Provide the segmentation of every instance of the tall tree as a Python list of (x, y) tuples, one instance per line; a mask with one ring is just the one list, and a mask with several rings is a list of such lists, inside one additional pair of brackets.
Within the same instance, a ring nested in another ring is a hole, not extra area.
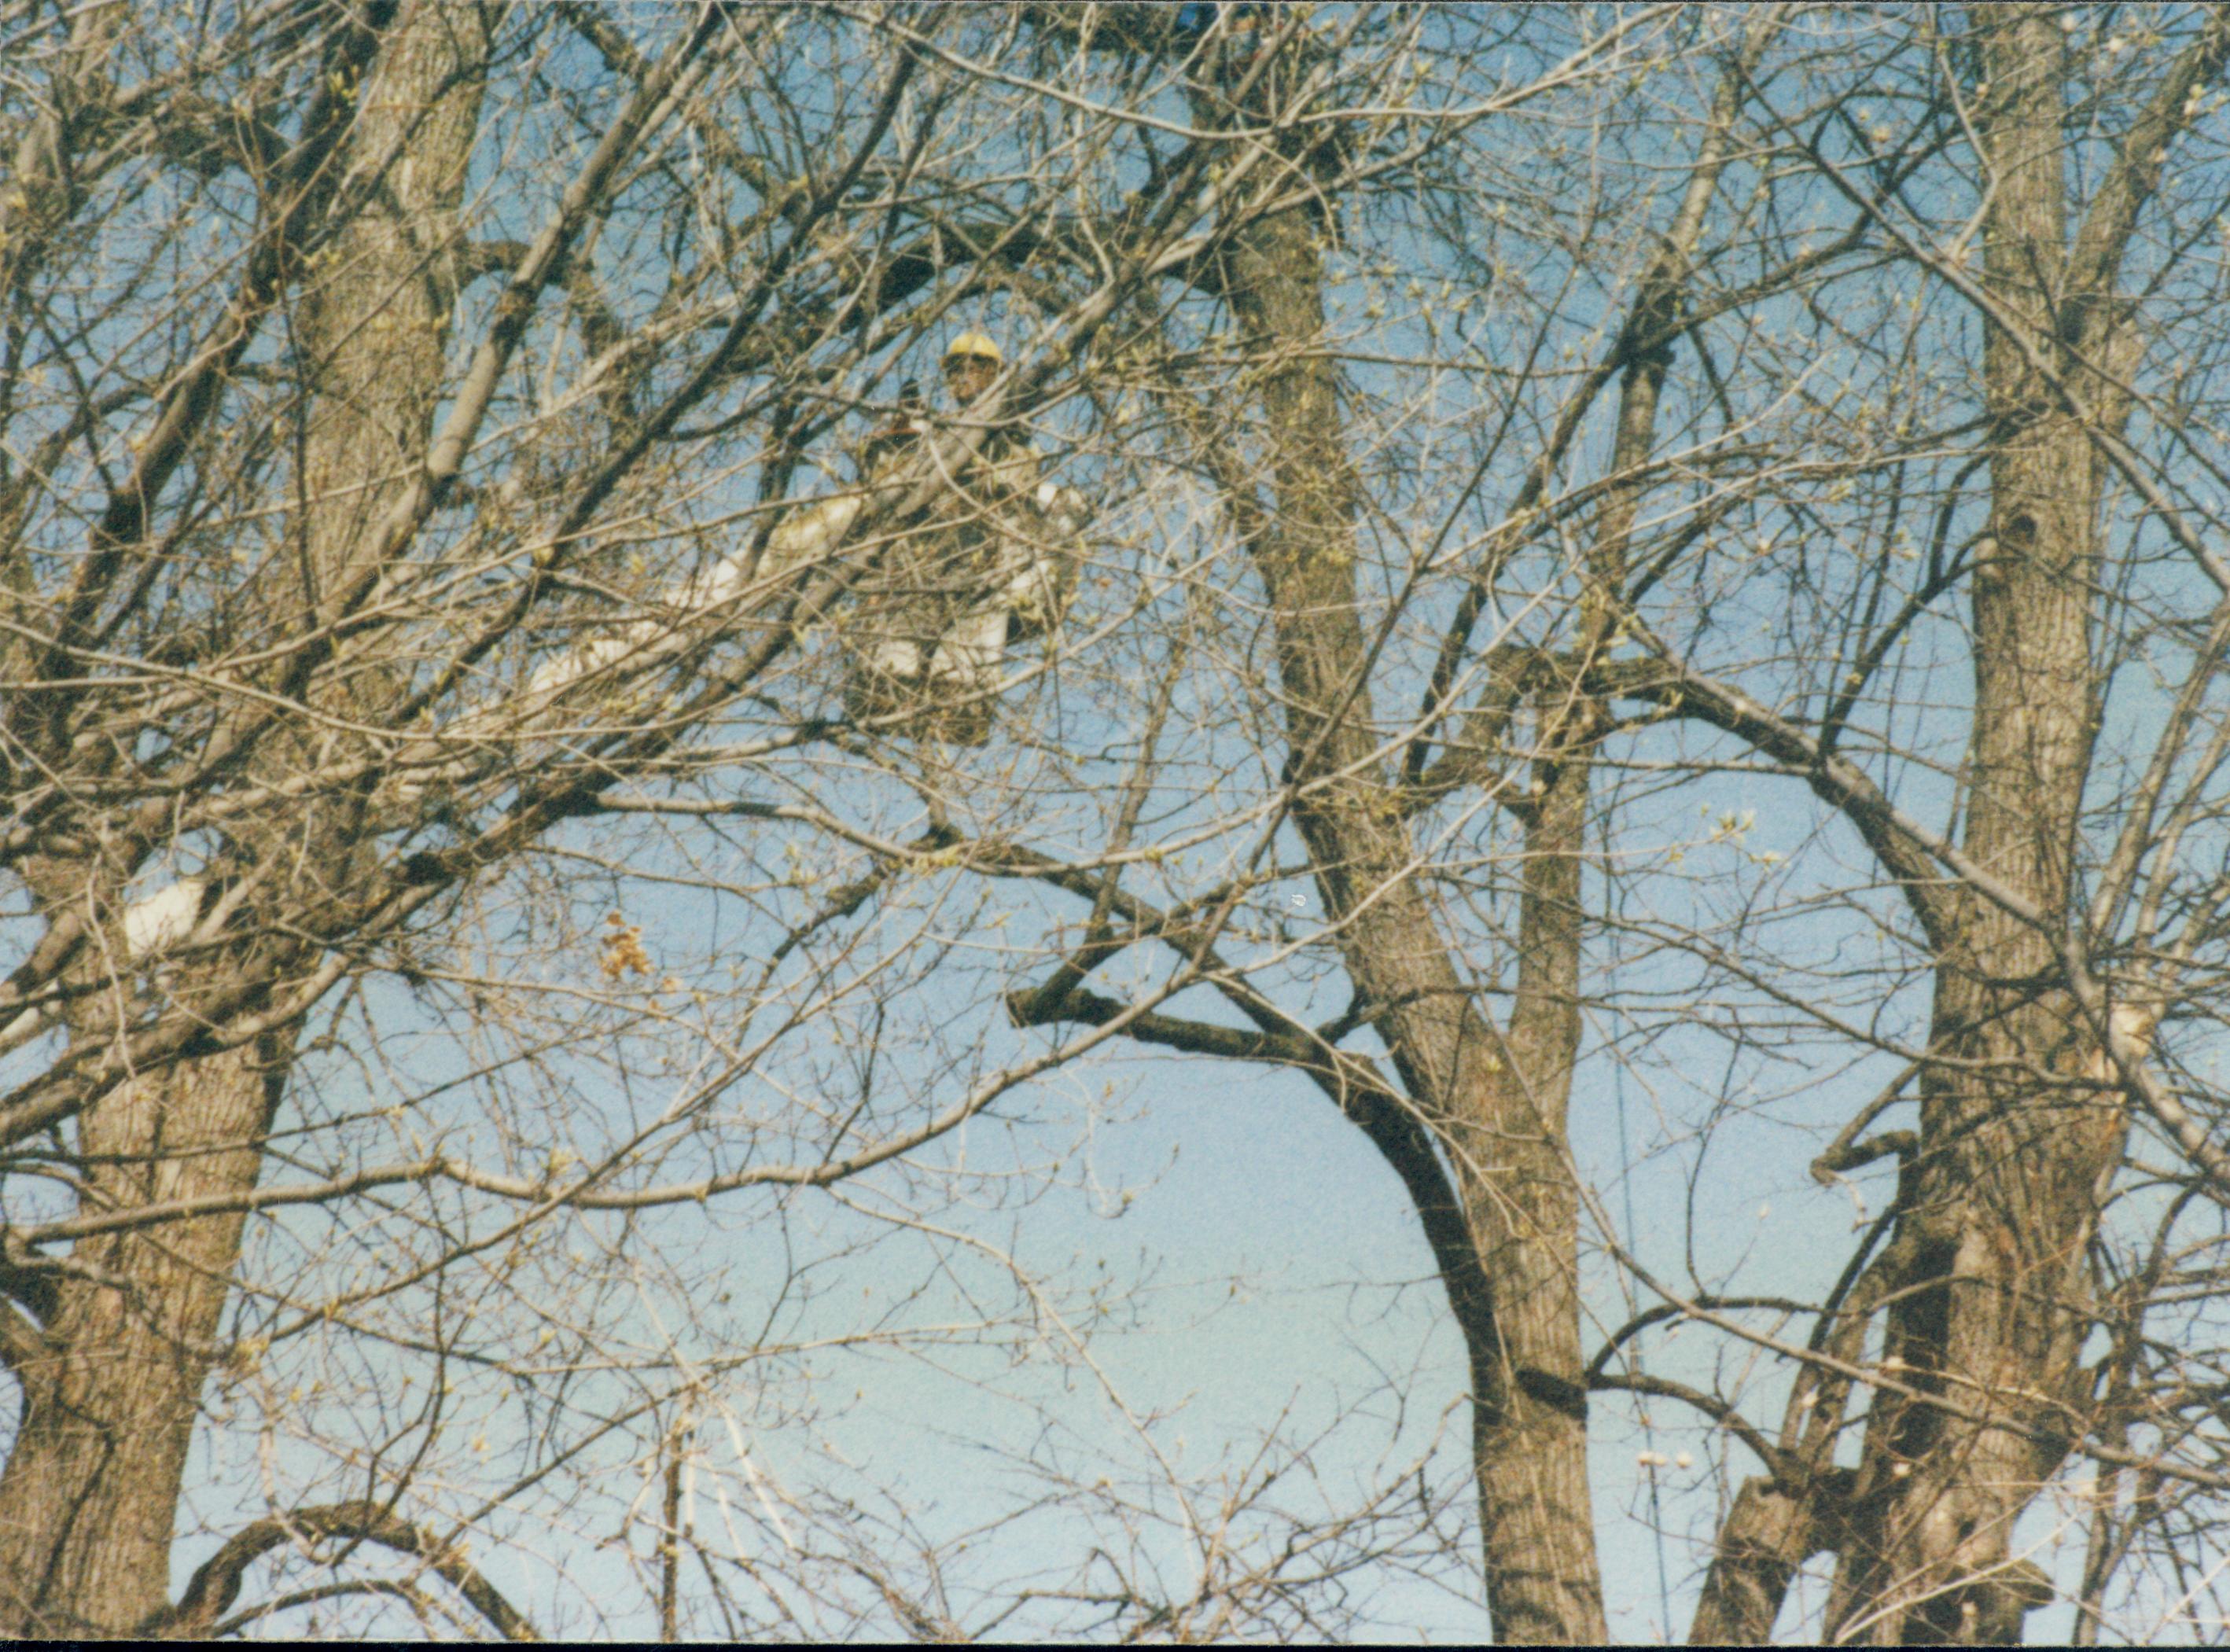
[[(1581, 1345), (1579, 1193), (1568, 1133), (1571, 1087), (1582, 1043), (1582, 869), (1593, 751), (1614, 723), (1591, 677), (1618, 632), (1665, 372), (1690, 306), (1690, 274), (1731, 148), (1744, 81), (1776, 28), (1768, 10), (1736, 42), (1656, 254), (1628, 274), (1621, 324), (1560, 411), (1548, 451), (1522, 475), (1511, 519), (1519, 525), (1544, 500), (1602, 392), (1617, 386), (1606, 479), (1592, 498), (1588, 551), (1566, 569), (1572, 625), (1561, 648), (1496, 642), (1477, 707), (1434, 764), (1434, 735), (1453, 714), (1493, 575), (1481, 571), (1460, 591), (1418, 719), (1391, 723), (1376, 704), (1388, 633), (1366, 627), (1368, 561), (1358, 539), (1363, 487), (1344, 424), (1338, 351), (1328, 343), (1325, 258), (1353, 179), (1342, 160), (1334, 53), (1301, 19), (1228, 15), (1206, 38), (1163, 34), (1159, 20), (1117, 9), (1111, 30), (1125, 46), (1193, 51), (1195, 120), (1273, 147), (1280, 164), (1226, 208), (1225, 248), (1198, 284), (1237, 321), (1260, 412), (1254, 452), (1210, 455), (1232, 528), (1256, 569), (1270, 615), (1284, 722), (1279, 800), (1300, 836), (1352, 1000), (1343, 1026), (1370, 1025), (1383, 1044), (1393, 1080), (1249, 991), (1230, 996), (1266, 1033), (1301, 1040), (1294, 1055), (1362, 1129), (1409, 1193), (1466, 1347), (1487, 1604), (1498, 1637), (1515, 1642), (1599, 1642), (1606, 1633), (1588, 1476), (1588, 1365)], [(1514, 993), (1500, 1026), (1428, 894), (1434, 868), (1410, 832), (1413, 816), (1485, 782), (1494, 803), (1523, 823)], [(1520, 790), (1499, 778), (1503, 730), (1521, 706), (1531, 712), (1531, 782)], [(1135, 1030), (1203, 1055), (1233, 1049), (1208, 1028), (1186, 1031), (1162, 1019)], [(1058, 1020), (1086, 1003), (1042, 990), (1022, 1001), (1030, 1019)], [(1582, 61), (1616, 55), (1616, 35), (1589, 42), (1537, 84), (1551, 87)], [(1493, 570), (1523, 541), (1524, 529), (1493, 535), (1479, 565)], [(1769, 271), (1745, 296), (1776, 291), (1806, 267)], [(1236, 446), (1237, 432), (1195, 420), (1201, 441)]]
[[(260, 818), (235, 835), (240, 863), (267, 868), (268, 883), (241, 904), (247, 938), (205, 965), (207, 989), (181, 991), (176, 1013), (202, 1023), (172, 1061), (109, 1074), (75, 1109), (86, 1209), (113, 1211), (206, 1199), (215, 1212), (147, 1230), (131, 1223), (73, 1249), (68, 1269), (29, 1277), (37, 1326), (11, 1321), (10, 1369), (22, 1387), (22, 1419), (0, 1482), (0, 1555), (8, 1626), (16, 1634), (128, 1629), (152, 1621), (167, 1603), (171, 1533), (198, 1395), (210, 1368), (245, 1216), (237, 1197), (254, 1187), (301, 1021), (288, 998), (316, 960), (275, 919), (364, 900), (371, 859), (360, 802), (305, 821)], [(478, 10), (420, 5), (398, 20), (378, 11), (335, 21), (317, 60), (325, 86), (291, 145), (258, 167), (271, 218), (235, 297), (91, 536), (87, 561), (26, 675), (62, 674), (111, 602), (107, 582), (143, 565), (152, 506), (222, 399), (223, 375), (282, 296), (288, 268), (311, 260), (325, 267), (300, 289), (301, 351), (320, 388), (303, 403), (297, 558), (269, 565), (248, 601), (263, 643), (282, 648), (269, 688), (287, 694), (308, 672), (283, 646), (332, 625), (380, 554), (378, 530), (406, 501), (441, 387), (457, 255), (454, 223), (474, 132), (487, 44)], [(36, 844), (23, 863), (26, 882), (55, 925), (98, 931), (110, 956), (132, 950), (121, 895), (151, 836), (127, 828), (124, 842), (63, 830)], [(74, 24), (70, 119), (44, 152), (66, 168), (119, 91), (106, 81), (125, 8), (98, 7)], [(57, 978), (87, 990), (68, 1013), (74, 1040), (95, 1047), (130, 1034), (101, 986), (103, 947), (87, 935)], [(235, 746), (255, 782), (277, 785), (319, 760), (306, 730), (255, 743), (242, 710), (210, 743)], [(72, 725), (61, 695), (17, 693), (10, 721), (27, 748)], [(394, 698), (358, 680), (319, 709), (349, 721), (377, 720)], [(356, 203), (331, 233), (318, 234), (336, 198)]]
[[(1972, 694), (1956, 838), (1897, 819), (1869, 785), (1839, 798), (1884, 851), (1884, 870), (1899, 878), (1933, 958), (1926, 1049), (1884, 1100), (1917, 1078), (1919, 1129), (1854, 1144), (1855, 1123), (1818, 1167), (1824, 1178), (1894, 1152), (1901, 1169), (1880, 1254), (1855, 1258), (1812, 1340), (1822, 1365), (1797, 1378), (1776, 1474), (1747, 1485), (1729, 1518), (1694, 1630), (1698, 1642), (1765, 1640), (1797, 1565), (1822, 1549), (1838, 1559), (1825, 1625), (1834, 1636), (1885, 1644), (2017, 1642), (2025, 1615), (2053, 1597), (2050, 1577), (2013, 1549), (2015, 1522), (2101, 1416), (2082, 1349), (2101, 1313), (2092, 1249), (2126, 1144), (2125, 1083), (2177, 1119), (2142, 1072), (2167, 987), (2160, 970), (2130, 960), (2111, 984), (2103, 959), (2130, 944), (2115, 934), (2168, 771), (2183, 759), (2184, 718), (2165, 724), (2149, 779), (2119, 818), (2123, 842), (2088, 879), (2081, 864), (2084, 819), (2109, 674), (2097, 639), (2112, 628), (2102, 547), (2111, 491), (2130, 486), (2157, 506), (2166, 500), (2126, 439), (2148, 341), (2141, 308), (2129, 295), (2139, 227), (2174, 143), (2224, 68), (2230, 35), (2211, 10), (2133, 100), (2094, 184), (2079, 193), (2072, 166), (2081, 49), (2118, 55), (2124, 38), (2076, 38), (2078, 15), (1982, 5), (1959, 45), (1970, 80), (1949, 88), (1974, 148), (1980, 268), (1888, 210), (1868, 213), (1980, 320), (1988, 521), (1963, 577), (1971, 605)], [(1879, 1372), (1855, 1472), (1831, 1464), (1875, 1316), (1881, 1316)], [(1829, 744), (1777, 739), (1823, 779)], [(2205, 1166), (2210, 1156), (2187, 1126), (2179, 1139)], [(2204, 694), (2202, 661), (2185, 694)]]
[[(1909, 1391), (1882, 1390), (1871, 1410), (1828, 1623), (1884, 1642), (2016, 1639), (2026, 1597), (2008, 1561), (2015, 1519), (2066, 1456), (2068, 1400), (2085, 1387), (2080, 1354), (2092, 1317), (2086, 1255), (2127, 1129), (2124, 1109), (2083, 1090), (2104, 1049), (2117, 1063), (2135, 1061), (2146, 1044), (2111, 1013), (2073, 859), (2103, 700), (2092, 638), (2099, 626), (2101, 515), (2129, 419), (2144, 333), (2126, 292), (2135, 228), (2191, 101), (2230, 64), (2230, 21), (2217, 12), (2155, 84), (2089, 202), (2071, 206), (2067, 36), (2057, 18), (2027, 8), (1980, 6), (1974, 18), (1983, 88), (1974, 112), (1978, 164), (1991, 184), (1982, 209), (1981, 272), (1969, 293), (1986, 330), (1982, 365), (1989, 429), (1989, 537), (1972, 577), (1975, 694), (1959, 853), (1977, 875), (1930, 914), (1942, 942), (1921, 1089), (1920, 1140), (1904, 1172), (1897, 1226), (1879, 1268), (1892, 1301), (1883, 1348), (1908, 1374)], [(2133, 982), (2121, 1001), (2143, 1007), (2151, 995)]]

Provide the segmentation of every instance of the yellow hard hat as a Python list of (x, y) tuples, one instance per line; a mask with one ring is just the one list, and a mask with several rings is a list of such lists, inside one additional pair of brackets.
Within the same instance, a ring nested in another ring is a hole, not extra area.
[(957, 360), (970, 358), (986, 359), (996, 366), (1003, 363), (1002, 353), (994, 340), (981, 332), (964, 332), (953, 339), (944, 354), (943, 364), (949, 369)]

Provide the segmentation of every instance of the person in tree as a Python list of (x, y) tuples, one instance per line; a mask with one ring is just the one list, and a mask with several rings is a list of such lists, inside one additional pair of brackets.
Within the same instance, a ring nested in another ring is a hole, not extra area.
[[(992, 694), (1007, 647), (1057, 626), (1073, 592), (1088, 509), (1075, 490), (1046, 480), (1042, 456), (1026, 438), (1004, 427), (993, 429), (921, 519), (896, 539), (858, 588), (856, 604), (843, 625), (848, 652), (847, 711), (856, 720), (881, 720), (885, 732), (934, 735), (957, 744), (981, 745), (990, 736)], [(932, 426), (925, 410), (902, 396), (899, 419), (871, 436), (860, 453), (863, 479), (872, 484), (923, 456)], [(1004, 364), (996, 343), (978, 331), (956, 337), (944, 355), (944, 371), (956, 410), (965, 412), (984, 395)]]

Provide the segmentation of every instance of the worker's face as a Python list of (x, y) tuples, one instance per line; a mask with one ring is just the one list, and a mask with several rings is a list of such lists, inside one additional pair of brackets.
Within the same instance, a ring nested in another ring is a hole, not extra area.
[(947, 384), (956, 404), (964, 406), (973, 403), (987, 390), (997, 375), (997, 365), (987, 358), (971, 355), (957, 358), (946, 368)]

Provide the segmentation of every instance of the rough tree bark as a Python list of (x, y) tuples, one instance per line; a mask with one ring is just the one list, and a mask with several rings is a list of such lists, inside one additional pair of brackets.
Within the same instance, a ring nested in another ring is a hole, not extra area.
[(1469, 1355), (1488, 1605), (1498, 1638), (1514, 1643), (1584, 1643), (1606, 1638), (1591, 1513), (1577, 1281), (1577, 1197), (1564, 1147), (1565, 1117), (1577, 1039), (1577, 836), (1585, 784), (1555, 784), (1538, 814), (1556, 842), (1535, 861), (1526, 900), (1520, 992), (1506, 1038), (1493, 1027), (1455, 963), (1414, 871), (1418, 861), (1375, 732), (1357, 582), (1357, 482), (1343, 436), (1337, 363), (1316, 347), (1324, 325), (1323, 247), (1317, 213), (1299, 205), (1238, 225), (1223, 263), (1225, 287), (1244, 333), (1266, 360), (1259, 383), (1271, 511), (1252, 547), (1271, 603), (1287, 720), (1291, 806), (1357, 997), (1379, 1008), (1373, 1018), (1412, 1106), (1439, 1138), (1454, 1167), (1484, 1289), (1450, 1291)]
[[(1828, 1616), (1830, 1629), (1885, 1644), (2017, 1641), (2024, 1597), (1991, 1581), (2007, 1577), (2014, 1520), (2066, 1454), (2088, 1294), (2085, 1255), (2098, 1213), (2095, 1189), (2122, 1149), (2121, 1110), (2071, 1105), (2036, 1075), (2080, 1072), (2091, 1043), (2056, 971), (2056, 939), (1964, 889), (1936, 984), (1930, 1040), (1951, 1059), (1921, 1073), (1922, 1143), (1900, 1189), (1906, 1290), (1888, 1310), (1885, 1350), (1919, 1395), (1947, 1397), (1963, 1415), (1883, 1390), (1873, 1403)], [(2040, 360), (2072, 370), (2053, 343), (2070, 299), (2110, 298), (2114, 264), (2096, 273), (2105, 292), (2070, 292), (2061, 30), (2056, 17), (2027, 9), (1984, 8), (1986, 98), (1977, 127), (1993, 185), (1984, 229), (1984, 280), (2000, 310), (1984, 345), (1985, 394), (1996, 435), (1990, 465), (1993, 552), (1977, 568), (1972, 588), (1975, 702), (1967, 765), (1966, 855), (2055, 920), (2072, 913), (2071, 854), (2098, 719), (2089, 630), (2098, 560), (2098, 502), (2090, 436), (2040, 371)]]
[[(1612, 365), (1621, 382), (1610, 468), (1637, 479), (1608, 489), (1590, 538), (1578, 612), (1578, 644), (1558, 667), (1522, 672), (1533, 683), (1536, 753), (1528, 798), (1511, 803), (1525, 821), (1516, 989), (1506, 1026), (1497, 1031), (1455, 962), (1421, 886), (1401, 794), (1379, 758), (1369, 681), (1373, 658), (1358, 614), (1354, 472), (1344, 447), (1336, 363), (1318, 348), (1324, 321), (1320, 216), (1309, 206), (1250, 217), (1234, 228), (1219, 274), (1235, 315), (1266, 364), (1259, 381), (1271, 505), (1247, 540), (1269, 594), (1288, 721), (1292, 817), (1304, 839), (1358, 1001), (1381, 1007), (1374, 1017), (1413, 1108), (1435, 1134), (1453, 1169), (1472, 1255), (1442, 1268), (1470, 1362), (1486, 1594), (1497, 1636), (1509, 1642), (1583, 1642), (1605, 1636), (1587, 1471), (1587, 1404), (1577, 1290), (1578, 1201), (1565, 1130), (1581, 1038), (1582, 881), (1594, 753), (1610, 719), (1579, 681), (1613, 638), (1670, 349), (1679, 332), (1692, 255), (1725, 164), (1743, 75), (1728, 74), (1680, 207), (1639, 282)], [(1753, 64), (1776, 25), (1769, 10), (1747, 32), (1742, 66)], [(1288, 157), (1337, 195), (1324, 149)], [(1291, 61), (1257, 82), (1293, 93), (1305, 72)]]
[[(1258, 551), (1276, 623), (1281, 686), (1287, 699), (1293, 813), (1357, 991), (1381, 1009), (1374, 1020), (1411, 1100), (1451, 1150), (1488, 1290), (1464, 1326), (1476, 1404), (1474, 1451), (1484, 1518), (1488, 1604), (1499, 1637), (1516, 1642), (1586, 1642), (1605, 1636), (1589, 1503), (1576, 1278), (1576, 1197), (1562, 1148), (1577, 1008), (1563, 943), (1576, 913), (1556, 903), (1578, 875), (1576, 863), (1544, 859), (1529, 907), (1527, 987), (1506, 1043), (1478, 1008), (1413, 877), (1414, 849), (1375, 747), (1354, 571), (1353, 483), (1340, 436), (1335, 368), (1304, 351), (1322, 326), (1320, 254), (1310, 216), (1293, 210), (1241, 230), (1228, 261), (1233, 306), (1251, 335), (1277, 357), (1261, 384), (1277, 523)], [(1554, 811), (1560, 822), (1571, 801), (1565, 787)]]
[[(229, 1213), (110, 1234), (77, 1249), (64, 1268), (38, 1274), (14, 1331), (10, 1359), (23, 1393), (22, 1422), (0, 1481), (0, 1633), (32, 1636), (129, 1635), (167, 1608), (171, 1539), (184, 1462), (242, 1235), (244, 1216)], [(320, 593), (347, 583), (363, 543), (421, 452), (439, 392), (453, 296), (444, 255), (474, 132), (486, 46), (480, 9), (429, 2), (397, 23), (370, 67), (342, 153), (345, 170), (377, 171), (370, 204), (326, 249), (304, 298), (298, 341), (314, 363), (296, 500), (299, 557), (275, 568), (255, 597), (275, 643), (312, 634), (323, 617)], [(240, 1046), (125, 1081), (78, 1119), (79, 1152), (89, 1168), (82, 1208), (111, 1211), (252, 1188), (292, 1060), (293, 1027), (284, 1025)], [(285, 891), (295, 909), (339, 895), (369, 862), (345, 801), (263, 822), (229, 848), (243, 874), (319, 886)], [(93, 989), (123, 956), (121, 884), (134, 868), (108, 856), (43, 861), (32, 881), (49, 914), (87, 907), (107, 916), (107, 947), (88, 948), (78, 974)], [(268, 936), (234, 943), (221, 959), (196, 965), (190, 981), (223, 984), (299, 975), (310, 954)], [(90, 990), (70, 1017), (74, 1045), (96, 1048), (120, 1033), (108, 995)], [(302, 738), (266, 741), (251, 764), (265, 780), (310, 757)], [(352, 700), (374, 691), (370, 676), (352, 686)]]
[(2072, 858), (2099, 713), (2091, 651), (2106, 447), (2125, 424), (2141, 338), (2117, 286), (2140, 209), (2157, 185), (2161, 159), (2199, 87), (2220, 74), (2230, 34), (2219, 13), (2154, 87), (2072, 236), (2066, 106), (2068, 40), (2054, 13), (1993, 4), (1975, 9), (1982, 61), (1973, 122), (1982, 171), (1984, 263), (1966, 294), (1985, 316), (1982, 377), (1991, 431), (1989, 543), (1971, 578), (1974, 687), (1962, 854), (2044, 920), (2028, 921), (1971, 884), (1942, 884), (1926, 900), (1938, 952), (1930, 1041), (1941, 1059), (1921, 1066), (1919, 1144), (1903, 1166), (1892, 1240), (1823, 1319), (1813, 1345), (1847, 1366), (1860, 1359), (1866, 1322), (1884, 1304), (1884, 1387), (1875, 1390), (1856, 1472), (1830, 1467), (1852, 1384), (1831, 1370), (1803, 1373), (1791, 1397), (1776, 1473), (1746, 1484), (1730, 1513), (1692, 1632), (1695, 1642), (1766, 1642), (1795, 1570), (1813, 1552), (1839, 1555), (1826, 1616), (1829, 1638), (1876, 1643), (2017, 1643), (2026, 1614), (2052, 1597), (2041, 1570), (2011, 1552), (2014, 1523), (2083, 1433), (2088, 1383), (2079, 1353), (2091, 1320), (2086, 1253), (2127, 1129), (2118, 1099), (2099, 1090), (2100, 1042), (2068, 988), (2061, 928), (2082, 923)]

